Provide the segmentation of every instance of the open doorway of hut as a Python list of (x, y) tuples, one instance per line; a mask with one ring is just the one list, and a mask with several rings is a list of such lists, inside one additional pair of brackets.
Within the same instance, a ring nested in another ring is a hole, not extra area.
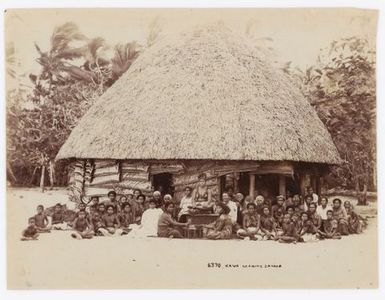
[(171, 173), (161, 173), (159, 174), (153, 175), (152, 180), (152, 184), (154, 188), (154, 190), (159, 191), (161, 192), (162, 196), (166, 194), (171, 194), (173, 197), (174, 191), (173, 182)]

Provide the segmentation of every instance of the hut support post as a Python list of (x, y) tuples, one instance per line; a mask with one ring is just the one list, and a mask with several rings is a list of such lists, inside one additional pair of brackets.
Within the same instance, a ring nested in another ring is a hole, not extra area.
[(302, 173), (300, 175), (300, 192), (302, 196), (305, 195), (306, 189), (306, 175)]
[(285, 198), (286, 196), (286, 179), (285, 175), (281, 174), (279, 176), (279, 194), (284, 196)]
[(249, 174), (249, 194), (252, 198), (253, 200), (255, 197), (255, 174)]
[(237, 193), (239, 192), (238, 179), (239, 181), (239, 173), (235, 172), (234, 175), (234, 182), (233, 180), (234, 184), (234, 192)]
[(321, 180), (320, 175), (317, 174), (315, 177), (315, 193), (318, 195), (322, 194), (321, 193)]

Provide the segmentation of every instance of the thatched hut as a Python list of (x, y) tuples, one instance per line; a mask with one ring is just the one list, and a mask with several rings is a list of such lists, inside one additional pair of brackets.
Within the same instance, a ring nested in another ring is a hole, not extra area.
[(217, 26), (212, 26), (181, 33), (175, 37), (164, 38), (145, 51), (116, 83), (102, 95), (83, 117), (57, 155), (57, 159), (71, 159), (73, 163), (71, 186), (74, 196), (85, 195), (105, 195), (107, 190), (114, 189), (120, 193), (137, 188), (149, 193), (160, 185), (179, 199), (185, 185), (193, 186), (198, 180), (198, 175), (205, 172), (214, 196), (218, 197), (225, 184), (231, 182), (236, 190), (253, 195), (267, 189), (269, 194), (285, 194), (287, 189), (299, 193), (307, 182), (319, 190), (319, 179), (329, 165), (340, 163), (339, 155), (328, 131), (306, 99), (282, 71), (274, 68), (247, 40), (228, 29)]

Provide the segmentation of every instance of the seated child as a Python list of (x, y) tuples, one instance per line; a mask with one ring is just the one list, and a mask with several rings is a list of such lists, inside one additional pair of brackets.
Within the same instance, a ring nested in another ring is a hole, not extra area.
[(333, 212), (332, 210), (328, 210), (326, 216), (327, 214), (327, 219), (323, 221), (323, 225), (322, 230), (318, 230), (318, 235), (320, 239), (341, 239), (341, 235), (338, 232), (338, 221), (333, 218)]
[(114, 234), (119, 235), (121, 235), (123, 231), (124, 230), (120, 229), (120, 222), (118, 217), (116, 213), (115, 214), (114, 206), (112, 205), (108, 205), (107, 208), (107, 213), (103, 215), (102, 220), (103, 220), (107, 230), (109, 234), (114, 235)]
[(51, 216), (51, 224), (53, 229), (58, 230), (64, 230), (68, 228), (68, 226), (66, 222), (65, 221), (63, 209), (62, 210), (62, 205), (59, 203), (57, 203), (54, 208), (54, 211), (52, 215)]
[(295, 213), (301, 214), (304, 210), (304, 206), (301, 204), (301, 200), (299, 195), (294, 195), (293, 198), (293, 206), (292, 204)]
[(312, 195), (306, 195), (305, 197), (304, 206), (304, 210), (306, 213), (309, 209), (309, 205), (312, 203), (314, 203), (313, 200), (314, 200)]
[(122, 210), (122, 206), (126, 203), (128, 203), (128, 198), (124, 195), (122, 195), (119, 200), (119, 203), (120, 211)]
[(292, 217), (291, 218), (292, 221), (294, 225), (296, 231), (299, 236), (301, 229), (301, 224), (300, 215), (297, 213), (293, 213)]
[(315, 227), (317, 231), (321, 228), (322, 223), (322, 219), (320, 215), (316, 212), (317, 208), (317, 204), (313, 202), (309, 204), (309, 206), (308, 211), (307, 211), (309, 219)]
[(291, 217), (289, 213), (285, 213), (282, 223), (282, 233), (275, 238), (280, 242), (283, 243), (297, 243), (299, 239), (299, 235), (297, 231), (296, 225), (291, 219)]
[(120, 211), (120, 207), (119, 203), (116, 198), (117, 198), (117, 193), (114, 191), (109, 191), (107, 195), (108, 196), (108, 200), (103, 202), (106, 206), (112, 205), (115, 213), (118, 213)]
[(217, 207), (219, 214), (217, 220), (212, 223), (207, 225), (203, 225), (203, 236), (209, 239), (215, 240), (224, 239), (230, 239), (232, 233), (233, 223), (229, 215), (231, 209), (227, 205), (222, 202), (218, 202)]
[(97, 210), (100, 216), (101, 217), (102, 217), (106, 214), (106, 210), (105, 205), (104, 203), (99, 203), (98, 208), (98, 210)]
[(333, 212), (333, 216), (338, 222), (338, 232), (342, 235), (347, 235), (349, 234), (348, 223), (348, 217), (347, 213), (345, 209), (342, 205), (342, 201), (337, 198), (333, 200), (333, 206), (332, 208)]
[(264, 206), (261, 217), (260, 218), (260, 224), (261, 234), (263, 238), (269, 240), (274, 239), (277, 234), (277, 226), (275, 220), (270, 214), (270, 210), (268, 206)]
[(242, 238), (246, 238), (247, 237), (253, 240), (257, 240), (256, 234), (258, 233), (260, 225), (260, 218), (258, 214), (256, 213), (255, 208), (256, 208), (254, 203), (248, 203), (247, 206), (247, 210), (248, 211), (243, 214), (243, 228), (242, 228), (237, 231), (237, 235)]
[(286, 214), (287, 212), (290, 216), (290, 219), (292, 217), (294, 213), (294, 209), (293, 206), (287, 206), (286, 209)]
[(253, 203), (255, 204), (251, 196), (249, 195), (247, 196), (246, 196), (243, 202), (242, 208), (241, 212), (242, 210), (242, 214), (246, 213), (248, 211), (247, 206), (249, 203)]
[(87, 207), (85, 203), (81, 202), (78, 204), (78, 212), (76, 213), (76, 217), (77, 217), (79, 212), (82, 211), (84, 211), (85, 212), (87, 217), (88, 217), (88, 212), (86, 210)]
[(38, 205), (37, 208), (37, 214), (34, 216), (35, 220), (35, 224), (36, 228), (39, 233), (50, 232), (50, 227), (48, 226), (49, 222), (47, 217), (44, 213), (44, 206), (42, 205)]
[[(183, 236), (178, 228), (179, 227), (184, 226), (188, 226), (189, 222), (185, 223), (181, 223), (176, 221), (172, 216), (175, 206), (173, 203), (166, 203), (164, 207), (165, 211), (161, 214), (158, 221), (157, 230), (157, 234), (159, 237), (176, 238), (183, 238)], [(158, 202), (153, 199), (154, 203)]]
[(37, 240), (37, 239), (39, 235), (37, 229), (35, 225), (35, 219), (36, 218), (32, 217), (28, 219), (28, 226), (24, 231), (23, 229), (21, 240), (24, 241), (33, 240)]
[(101, 215), (98, 211), (95, 211), (95, 212), (89, 215), (89, 222), (92, 227), (95, 236), (109, 236), (111, 235), (107, 230)]
[(353, 205), (348, 201), (344, 201), (344, 206), (348, 216), (347, 220), (348, 222), (348, 229), (350, 234), (358, 234), (362, 233), (363, 229), (363, 225), (364, 223), (361, 217), (356, 213), (355, 213)]
[(91, 225), (87, 219), (86, 216), (86, 212), (83, 210), (78, 212), (78, 216), (74, 221), (72, 226), (74, 231), (70, 236), (76, 239), (90, 239), (93, 237), (94, 233)]
[(136, 224), (140, 224), (142, 215), (145, 210), (144, 204), (145, 200), (145, 196), (142, 194), (141, 194), (135, 199), (134, 204), (132, 207), (135, 219)]
[(122, 231), (122, 236), (123, 234), (127, 234), (131, 231), (130, 226), (130, 225), (135, 223), (135, 219), (133, 213), (132, 209), (131, 211), (131, 206), (127, 201), (125, 204), (124, 202), (121, 208), (122, 209), (121, 211), (118, 215), (119, 220)]
[(273, 205), (271, 212), (272, 212), (272, 215), (276, 222), (278, 227), (282, 227), (281, 226), (283, 219), (284, 214), (286, 209), (285, 204), (285, 199), (282, 195), (278, 195), (280, 196), (277, 196), (277, 204)]
[(316, 240), (316, 236), (317, 230), (313, 223), (312, 222), (309, 218), (307, 213), (306, 212), (302, 212), (301, 217), (301, 222), (300, 220), (301, 227), (299, 235), (300, 235), (300, 241), (307, 242), (314, 241)]
[(91, 210), (91, 208), (95, 208), (93, 209), (97, 210), (99, 203), (99, 197), (97, 196), (92, 196), (89, 204), (89, 210)]

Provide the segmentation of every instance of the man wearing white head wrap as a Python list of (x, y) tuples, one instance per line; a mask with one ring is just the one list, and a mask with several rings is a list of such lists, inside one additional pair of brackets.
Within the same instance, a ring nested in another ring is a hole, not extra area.
[(263, 207), (265, 203), (265, 200), (263, 196), (262, 195), (258, 195), (255, 199), (255, 202), (254, 202), (256, 206), (256, 209), (257, 213), (261, 215), (263, 211)]
[(158, 191), (154, 191), (153, 194), (153, 200), (155, 201), (157, 209), (158, 207), (159, 209), (162, 205), (161, 193)]

